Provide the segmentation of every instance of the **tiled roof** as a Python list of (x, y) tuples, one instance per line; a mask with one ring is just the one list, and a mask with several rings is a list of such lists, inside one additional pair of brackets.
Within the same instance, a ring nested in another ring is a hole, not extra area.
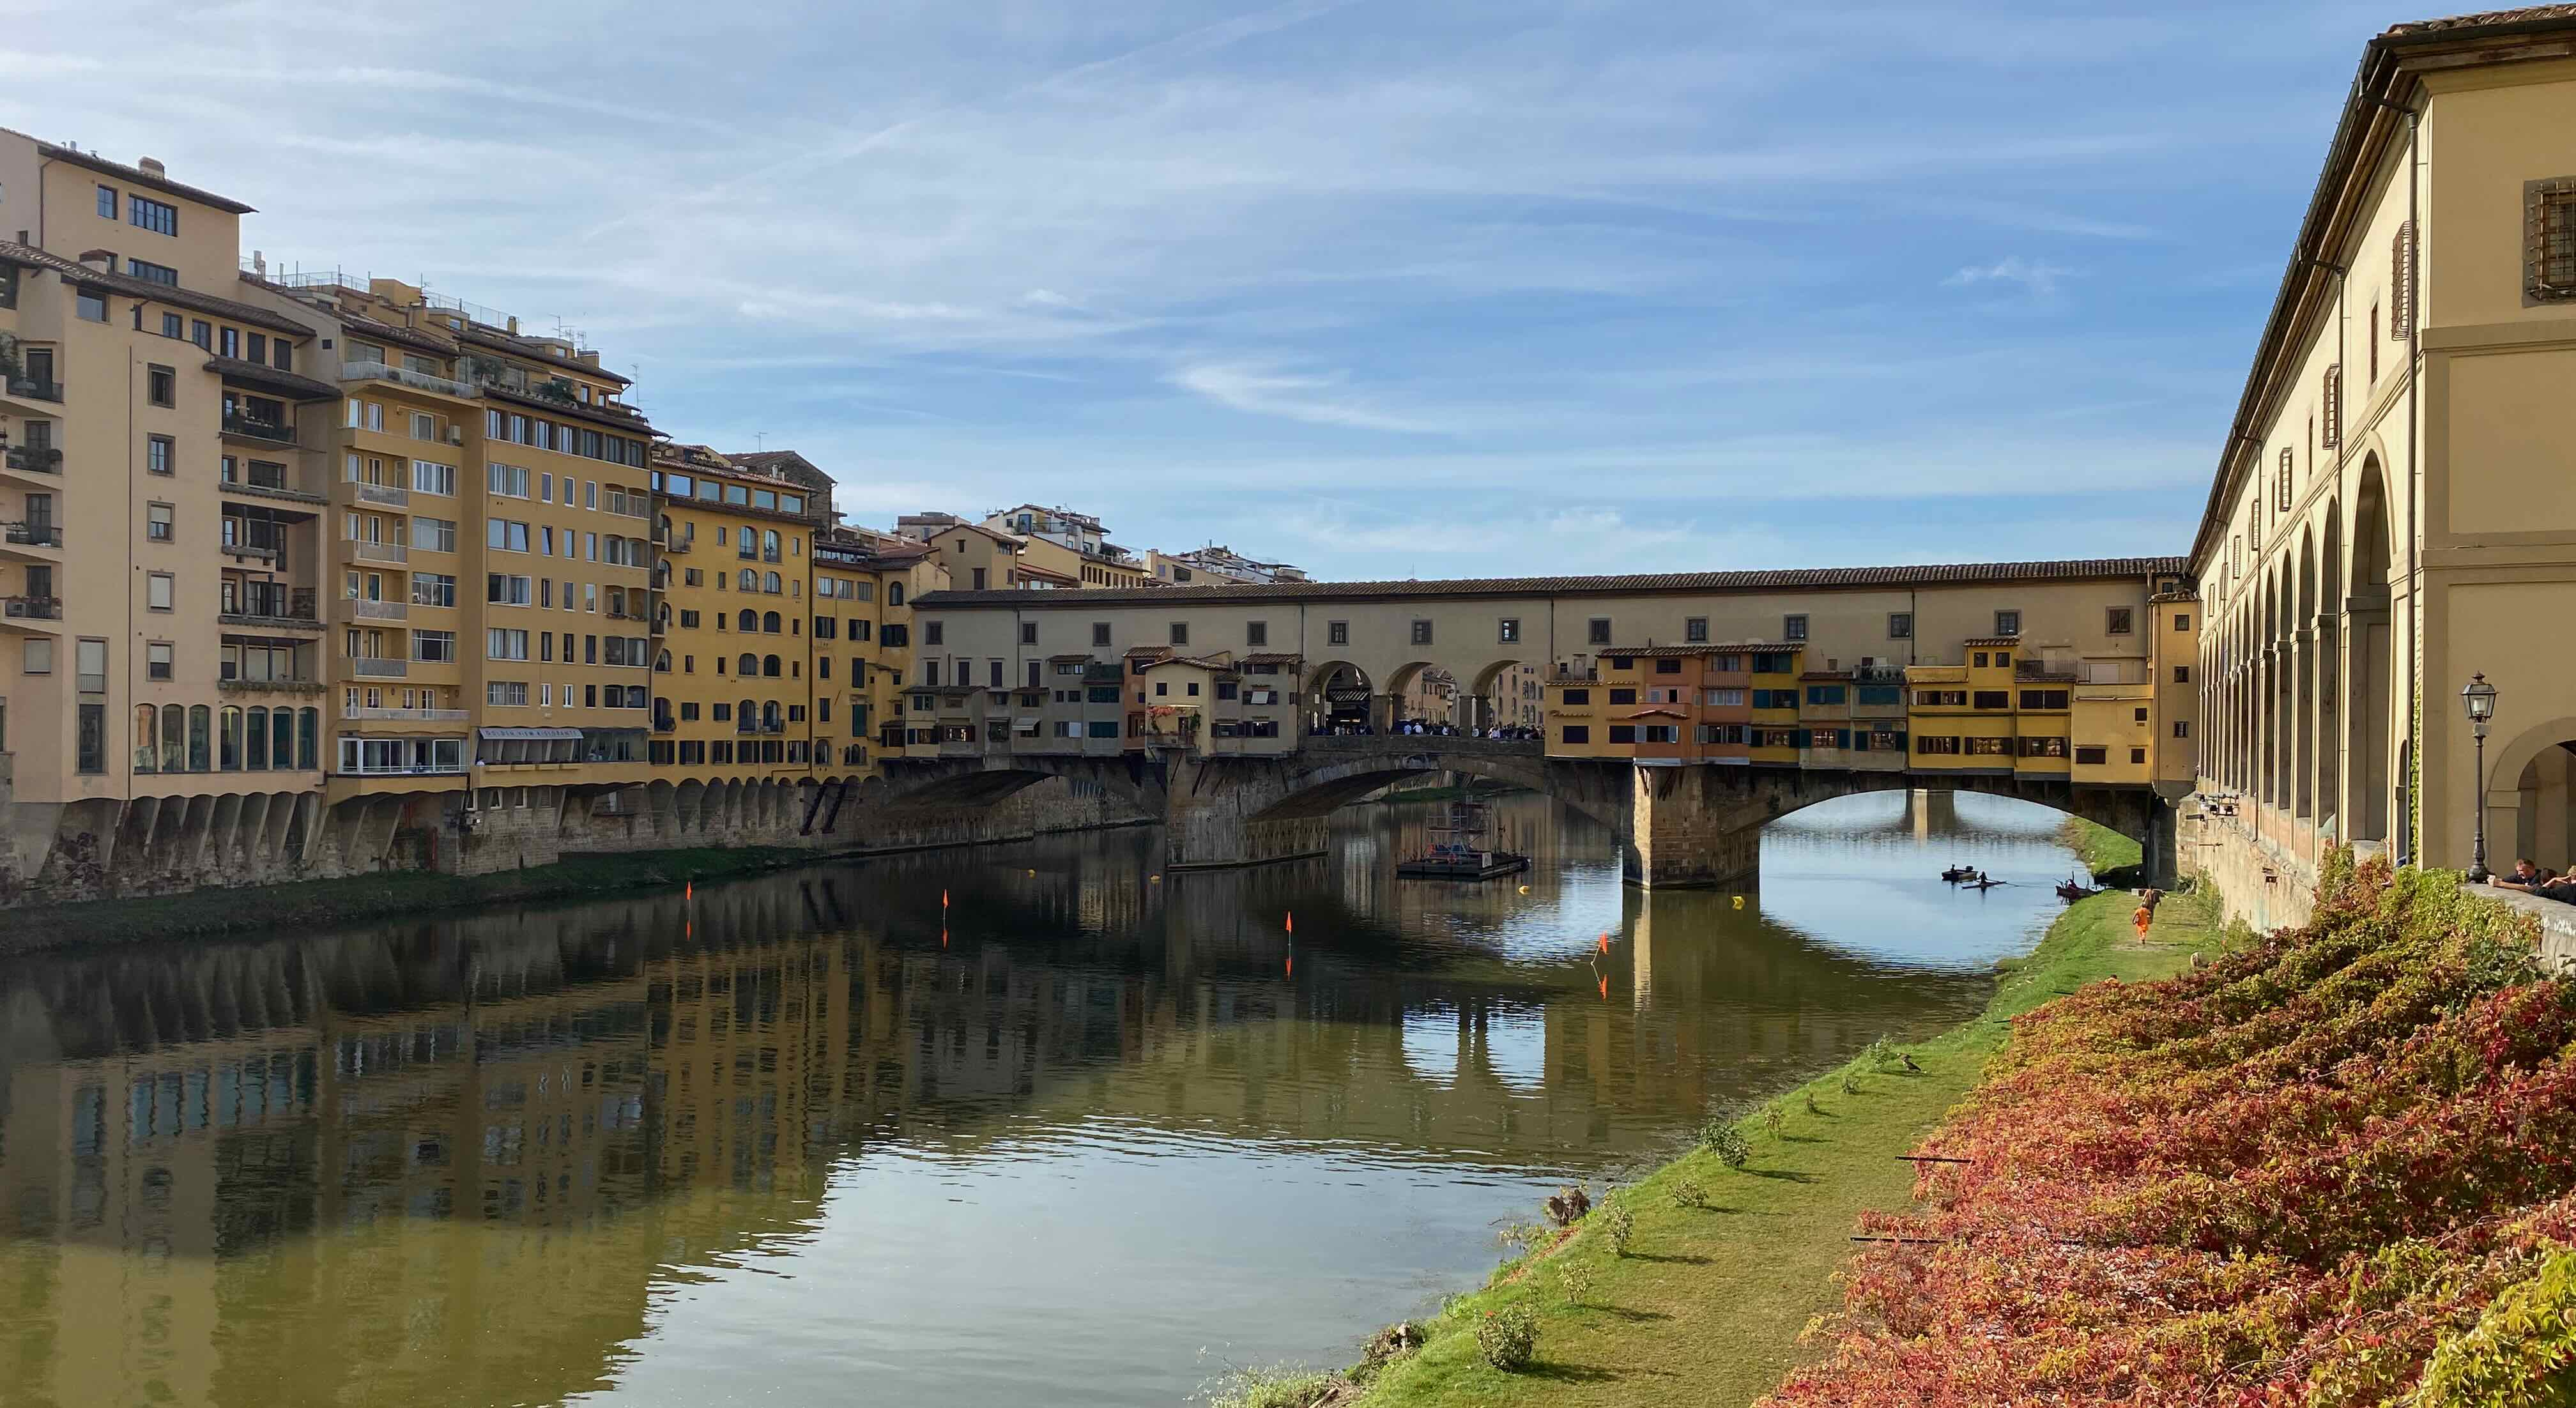
[(348, 333), (408, 345), (449, 356), (455, 355), (458, 349), (453, 339), (431, 331), (390, 324), (341, 310), (337, 315)]
[(2560, 21), (2576, 22), (2576, 4), (2551, 4), (2468, 14), (2395, 24), (2385, 33), (2390, 36), (2408, 36), (2436, 34), (2509, 25), (2536, 24)]
[(1045, 657), (1049, 663), (1089, 662), (1092, 658), (1086, 654), (1059, 654)]
[(1692, 657), (1717, 654), (1742, 654), (1757, 651), (1772, 653), (1806, 649), (1806, 642), (1753, 642), (1740, 642), (1628, 647), (1603, 647), (1589, 652), (1598, 657), (1609, 658), (1641, 657), (1646, 658), (1675, 657)]
[(166, 176), (112, 161), (93, 153), (47, 143), (39, 143), (39, 154), (45, 158), (64, 161), (115, 177), (126, 183), (177, 195), (234, 214), (253, 213), (255, 208), (223, 196), (171, 180)]
[[(1130, 648), (1124, 652), (1125, 657), (1131, 658), (1142, 657), (1164, 657), (1174, 653), (1170, 646), (1145, 646), (1141, 645)], [(964, 595), (973, 596), (979, 594), (965, 593)], [(985, 593), (987, 597), (995, 593)]]
[(68, 282), (210, 314), (298, 338), (313, 336), (309, 327), (262, 308), (175, 285), (169, 285), (102, 270), (96, 267), (68, 260), (44, 250), (14, 242), (0, 241), (0, 260), (53, 270)]
[(2020, 637), (1998, 636), (1967, 638), (1962, 642), (1964, 646), (1976, 648), (2018, 647), (2024, 643)]
[(621, 386), (632, 385), (631, 379), (599, 366), (558, 355), (553, 344), (525, 337), (468, 320), (464, 328), (454, 334), (462, 341), (514, 352), (546, 365), (562, 367), (568, 371), (613, 382)]
[(341, 393), (336, 385), (266, 365), (232, 357), (216, 356), (208, 359), (205, 368), (232, 380), (256, 384), (302, 400), (338, 400)]
[[(1699, 594), (1767, 591), (1896, 588), (1957, 584), (2091, 580), (2180, 574), (2185, 566), (2178, 556), (2054, 561), (1689, 573), (1353, 582), (1349, 581), (1169, 586), (1151, 590), (1154, 604), (1510, 596), (1641, 594)], [(1021, 599), (1007, 592), (948, 592), (925, 597), (922, 604), (940, 606), (1006, 604)], [(1148, 589), (1088, 589), (1062, 604), (1089, 607), (1144, 600)]]
[(1302, 660), (1302, 656), (1293, 653), (1261, 652), (1248, 654), (1242, 657), (1242, 664), (1296, 664)]
[(598, 406), (573, 402), (569, 403), (514, 390), (485, 381), (480, 385), (486, 396), (556, 415), (570, 416), (604, 428), (648, 436), (655, 434), (654, 428), (641, 416), (601, 410)]

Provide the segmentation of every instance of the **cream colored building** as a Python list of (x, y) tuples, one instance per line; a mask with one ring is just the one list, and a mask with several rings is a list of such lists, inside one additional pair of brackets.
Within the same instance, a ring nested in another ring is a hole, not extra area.
[[(2569, 756), (2576, 739), (2576, 664), (2544, 643), (2576, 598), (2576, 275), (2576, 17), (2552, 7), (2395, 27), (2368, 44), (2244, 388), (2190, 558), (2210, 622), (2200, 635), (2202, 821), (2184, 847), (2258, 923), (2302, 916), (2321, 855), (2337, 841), (2435, 866), (2468, 866), (2481, 792), (2493, 868), (2522, 853), (2560, 869), (2576, 861)], [(2479, 673), (2499, 691), (2483, 783), (2459, 692)]]

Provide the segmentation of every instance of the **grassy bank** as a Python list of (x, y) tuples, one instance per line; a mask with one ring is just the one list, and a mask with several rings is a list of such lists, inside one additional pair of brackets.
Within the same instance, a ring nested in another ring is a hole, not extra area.
[(2080, 818), (2068, 817), (2062, 825), (2060, 835), (2064, 844), (2074, 851), (2093, 874), (2100, 876), (2108, 872), (2138, 865), (2142, 860), (2142, 849), (2138, 842), (2100, 825)]
[[(1985, 1014), (1941, 1037), (1882, 1061), (1867, 1057), (1778, 1098), (1776, 1134), (1757, 1111), (1735, 1122), (1752, 1155), (1739, 1170), (1705, 1147), (1695, 1150), (1616, 1195), (1635, 1218), (1625, 1256), (1614, 1255), (1598, 1209), (1566, 1239), (1500, 1269), (1486, 1289), (1453, 1302), (1428, 1328), (1428, 1344), (1380, 1372), (1364, 1392), (1337, 1400), (1377, 1408), (1424, 1408), (1428, 1405), (1745, 1405), (1771, 1390), (1788, 1370), (1812, 1356), (1798, 1341), (1804, 1326), (1839, 1303), (1831, 1278), (1853, 1253), (1852, 1230), (1864, 1210), (1905, 1206), (1912, 1186), (1912, 1167), (1898, 1159), (1975, 1086), (2014, 1016), (2099, 978), (2140, 979), (2174, 972), (2214, 938), (2205, 907), (2188, 896), (2164, 904), (2149, 944), (2139, 945), (2127, 927), (2130, 897), (2114, 892), (2071, 906), (2029, 956), (2010, 964)], [(1536, 1311), (1539, 1331), (1535, 1362), (1517, 1374), (1492, 1369), (1479, 1354), (1474, 1328), (1489, 1314), (1518, 1304)], [(1313, 1404), (1322, 1386), (1310, 1378), (1304, 1396), (1240, 1397), (1242, 1403)], [(1580, 1304), (1569, 1304), (1568, 1281), (1583, 1283)], [(1706, 1205), (1687, 1206), (1696, 1187)]]
[(249, 888), (216, 890), (0, 912), (0, 952), (24, 952), (43, 948), (343, 925), (468, 907), (627, 893), (637, 889), (747, 876), (814, 861), (813, 851), (771, 847), (739, 847), (575, 856), (556, 863), (472, 877), (408, 871)]

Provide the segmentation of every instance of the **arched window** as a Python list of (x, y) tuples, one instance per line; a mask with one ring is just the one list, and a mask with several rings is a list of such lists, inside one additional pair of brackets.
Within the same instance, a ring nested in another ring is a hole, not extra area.
[(265, 706), (254, 706), (248, 709), (245, 736), (246, 751), (245, 766), (251, 770), (267, 770), (270, 765), (270, 712)]
[(739, 612), (737, 618), (738, 629), (744, 633), (757, 631), (759, 618), (756, 611), (746, 608)]
[(143, 704), (136, 706), (134, 729), (133, 771), (141, 775), (157, 772), (158, 760), (157, 718), (155, 706)]
[(663, 649), (658, 652), (655, 667), (656, 673), (672, 673), (672, 655), (668, 649)]
[(164, 706), (160, 711), (160, 771), (167, 774), (186, 771), (186, 750), (185, 741), (186, 719), (184, 706)]
[(781, 705), (776, 701), (768, 701), (762, 707), (762, 723), (764, 728), (774, 731), (782, 726)]
[(741, 676), (747, 677), (756, 675), (759, 670), (758, 660), (753, 654), (745, 653), (740, 656), (737, 662), (736, 673)]
[(905, 601), (905, 584), (899, 581), (887, 583), (887, 605), (892, 606), (902, 606)]
[(763, 586), (763, 591), (768, 594), (779, 594), (782, 590), (782, 580), (780, 574), (775, 572), (764, 573)]
[(271, 733), (270, 764), (273, 769), (289, 770), (294, 764), (294, 711), (280, 706), (272, 712), (270, 720)]
[(778, 677), (781, 673), (782, 666), (780, 657), (774, 654), (763, 657), (761, 672), (764, 677)]
[(220, 712), (218, 744), (218, 764), (221, 771), (241, 771), (243, 764), (243, 711), (237, 706), (224, 706)]
[(782, 629), (782, 617), (780, 613), (772, 611), (764, 614), (762, 618), (762, 630), (767, 633), (774, 634), (779, 633)]
[(762, 542), (764, 560), (775, 561), (779, 559), (781, 543), (780, 534), (775, 530), (764, 530)]
[(297, 717), (298, 729), (297, 765), (300, 769), (310, 771), (318, 767), (319, 709), (307, 707), (300, 710)]
[(746, 698), (738, 702), (736, 709), (737, 732), (755, 732), (757, 721), (757, 707), (754, 701)]
[(743, 568), (738, 572), (738, 585), (740, 590), (746, 592), (757, 592), (759, 584), (759, 574), (755, 569)]
[(213, 712), (209, 705), (189, 706), (188, 716), (187, 751), (188, 770), (194, 772), (212, 771), (213, 756)]

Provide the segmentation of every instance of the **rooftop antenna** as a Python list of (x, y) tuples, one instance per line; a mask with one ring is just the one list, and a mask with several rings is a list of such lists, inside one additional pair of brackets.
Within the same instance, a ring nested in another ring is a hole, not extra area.
[(766, 431), (762, 432), (756, 432), (756, 441), (759, 451), (765, 453), (765, 445)]

